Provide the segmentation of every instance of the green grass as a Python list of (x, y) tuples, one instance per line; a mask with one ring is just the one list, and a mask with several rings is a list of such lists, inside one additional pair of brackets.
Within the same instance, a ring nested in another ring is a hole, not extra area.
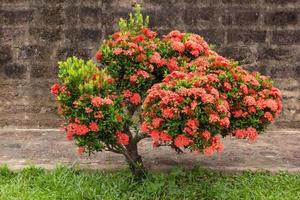
[(73, 170), (62, 167), (50, 171), (46, 171), (40, 168), (30, 167), (18, 172), (12, 172), (6, 167), (0, 167), (0, 200), (14, 199), (27, 200), (61, 199), (65, 200), (70, 199), (107, 199), (111, 200), (128, 199), (136, 199), (140, 200), (147, 199), (192, 199), (221, 199), (223, 200), (228, 199), (232, 200), (239, 199), (271, 199), (278, 200), (285, 199), (287, 200), (300, 199), (300, 174), (289, 174), (285, 172), (274, 174), (266, 172), (256, 172), (230, 173), (200, 169), (187, 170), (175, 169), (167, 173), (151, 173), (147, 179), (143, 182), (134, 182), (129, 172), (125, 170), (112, 172), (106, 171), (101, 171)]

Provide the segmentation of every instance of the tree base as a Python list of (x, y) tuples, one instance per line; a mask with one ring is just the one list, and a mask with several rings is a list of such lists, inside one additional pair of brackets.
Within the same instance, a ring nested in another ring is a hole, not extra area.
[(135, 180), (142, 180), (147, 177), (147, 171), (144, 166), (142, 161), (141, 156), (139, 156), (134, 160), (129, 161), (127, 158), (127, 163), (129, 164), (129, 168)]
[(126, 160), (129, 166), (131, 172), (135, 180), (141, 180), (147, 177), (147, 172), (145, 168), (141, 157), (138, 153), (137, 144), (135, 143), (130, 143), (127, 147), (127, 151)]

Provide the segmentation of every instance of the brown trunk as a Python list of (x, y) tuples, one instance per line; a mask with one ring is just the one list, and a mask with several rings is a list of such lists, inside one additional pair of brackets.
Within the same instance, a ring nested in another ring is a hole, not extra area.
[(142, 159), (138, 152), (137, 144), (135, 142), (131, 141), (130, 142), (127, 147), (127, 151), (126, 160), (132, 173), (134, 177), (134, 178), (139, 180), (145, 178), (147, 173), (144, 167)]

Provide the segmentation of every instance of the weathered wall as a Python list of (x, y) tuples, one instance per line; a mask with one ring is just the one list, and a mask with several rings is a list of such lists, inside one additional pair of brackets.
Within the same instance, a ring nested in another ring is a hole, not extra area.
[(151, 27), (162, 34), (174, 29), (202, 34), (211, 43), (216, 44), (221, 55), (240, 60), (243, 65), (252, 70), (257, 70), (272, 77), (275, 81), (277, 86), (283, 90), (284, 96), (284, 111), (276, 126), (286, 128), (300, 128), (300, 91), (299, 87), (300, 75), (300, 0), (294, 0), (139, 0), (64, 0), (0, 0), (0, 99), (0, 127), (56, 127), (59, 123), (54, 102), (49, 92), (49, 87), (55, 80), (57, 71), (56, 66), (57, 61), (72, 55), (76, 55), (86, 59), (94, 55), (101, 40), (116, 29), (116, 21), (130, 11), (133, 3), (138, 2), (143, 4), (144, 13), (150, 15)]

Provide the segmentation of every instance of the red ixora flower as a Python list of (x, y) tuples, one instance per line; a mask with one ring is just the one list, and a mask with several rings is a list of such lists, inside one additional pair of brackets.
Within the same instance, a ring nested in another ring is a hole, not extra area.
[(96, 122), (91, 122), (89, 125), (90, 130), (94, 132), (100, 131), (99, 130), (99, 128)]
[(209, 117), (209, 122), (211, 123), (218, 122), (220, 119), (217, 113), (214, 112), (210, 114)]
[(209, 140), (211, 136), (210, 132), (206, 130), (202, 133), (202, 136), (207, 140)]
[(140, 62), (144, 60), (145, 60), (145, 55), (143, 54), (139, 54), (136, 59), (138, 59), (136, 60)]
[(112, 52), (116, 55), (118, 55), (122, 53), (123, 52), (122, 48), (117, 48)]
[(247, 136), (249, 140), (254, 141), (257, 139), (258, 134), (256, 129), (252, 127), (248, 127), (246, 131), (247, 131)]
[(101, 51), (97, 51), (96, 55), (96, 59), (99, 63), (102, 59), (102, 52)]
[(163, 121), (163, 119), (159, 118), (154, 118), (152, 121), (153, 128), (158, 128), (161, 124)]
[(160, 135), (161, 140), (164, 142), (169, 142), (173, 139), (172, 138), (168, 133), (165, 132), (167, 131), (162, 131)]
[(132, 96), (132, 92), (129, 90), (124, 90), (123, 93), (124, 97), (128, 98)]
[(178, 70), (178, 65), (177, 61), (175, 57), (171, 57), (173, 58), (169, 59), (167, 66), (170, 72), (172, 72)]
[(151, 56), (149, 61), (151, 62), (149, 63), (157, 64), (158, 66), (162, 66), (164, 64), (160, 54), (158, 52), (154, 52), (152, 56)]
[(266, 112), (264, 115), (264, 118), (268, 120), (268, 121), (272, 121), (273, 120), (273, 116), (270, 112)]
[(180, 52), (178, 53), (183, 53), (185, 49), (185, 45), (182, 43), (177, 41), (173, 41), (171, 45), (174, 50)]
[(155, 143), (156, 142), (159, 141), (160, 138), (160, 134), (158, 130), (153, 130), (153, 132), (152, 130), (150, 134), (151, 136), (151, 137)]
[(211, 145), (210, 147), (206, 147), (203, 151), (204, 155), (210, 156), (214, 153), (214, 149)]
[(186, 126), (190, 127), (193, 131), (194, 130), (198, 129), (199, 123), (200, 122), (196, 119), (190, 119), (186, 121)]
[(232, 86), (229, 84), (231, 83), (225, 82), (223, 85), (224, 90), (227, 90), (228, 91), (232, 89)]
[(121, 131), (117, 131), (116, 134), (117, 139), (117, 143), (124, 145), (128, 145), (129, 143), (129, 137), (128, 135)]
[(89, 131), (88, 127), (85, 125), (77, 125), (76, 128), (76, 134), (79, 135), (86, 135)]
[(265, 102), (266, 106), (267, 107), (271, 109), (271, 110), (275, 112), (276, 110), (277, 112), (278, 106), (278, 105), (275, 100), (271, 99), (267, 99)]
[(91, 101), (92, 105), (96, 107), (100, 107), (102, 104), (102, 98), (100, 97), (93, 97)]
[(135, 105), (137, 105), (141, 103), (141, 98), (139, 94), (137, 93), (135, 93), (131, 96), (130, 101), (131, 103)]
[(148, 123), (144, 121), (141, 125), (140, 128), (140, 130), (144, 133), (148, 133), (149, 131), (149, 124)]
[(55, 95), (57, 95), (60, 90), (60, 85), (56, 83), (57, 84), (54, 84), (51, 88), (51, 93)]
[(72, 138), (73, 135), (85, 135), (89, 132), (89, 128), (86, 125), (74, 123), (71, 123), (66, 126), (66, 130), (68, 138)]
[(142, 28), (142, 32), (149, 38), (152, 39), (152, 38), (156, 37), (157, 33), (152, 31), (147, 28), (143, 27), (145, 28)]
[(107, 98), (103, 99), (102, 98), (102, 102), (103, 104), (112, 105), (113, 103), (113, 101), (111, 99)]
[(174, 113), (172, 109), (170, 108), (165, 108), (167, 109), (163, 109), (162, 112), (162, 116), (166, 118), (170, 118), (170, 119), (174, 117)]
[(247, 138), (252, 141), (255, 141), (258, 135), (257, 131), (256, 129), (252, 127), (249, 127), (245, 129), (238, 129), (233, 132), (233, 135), (238, 139), (242, 139)]
[(254, 97), (250, 96), (246, 96), (245, 98), (244, 96), (243, 103), (244, 103), (248, 106), (252, 106), (256, 105), (256, 101)]
[(131, 83), (135, 83), (136, 82), (138, 77), (136, 76), (138, 75), (133, 74), (135, 75), (131, 75), (129, 79)]
[(179, 135), (178, 134), (174, 140), (174, 143), (176, 147), (183, 147), (187, 146), (192, 142), (189, 138), (182, 134)]
[(132, 40), (133, 43), (137, 43), (143, 41), (145, 39), (144, 35), (139, 35), (134, 38)]
[(93, 112), (93, 109), (89, 108), (91, 107), (86, 107), (85, 110), (86, 113), (90, 113)]

